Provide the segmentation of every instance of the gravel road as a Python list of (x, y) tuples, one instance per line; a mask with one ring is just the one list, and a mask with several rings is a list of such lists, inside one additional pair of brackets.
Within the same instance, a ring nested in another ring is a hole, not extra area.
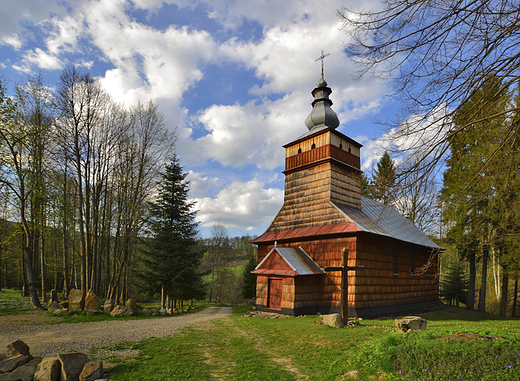
[(33, 356), (42, 357), (47, 354), (72, 350), (86, 353), (89, 348), (110, 345), (125, 341), (139, 341), (146, 338), (167, 336), (176, 333), (184, 327), (230, 316), (232, 309), (228, 307), (209, 307), (195, 314), (181, 315), (165, 318), (134, 320), (111, 320), (98, 322), (65, 324), (30, 326), (0, 327), (0, 353), (8, 351), (6, 347), (10, 342), (20, 339), (28, 345)]

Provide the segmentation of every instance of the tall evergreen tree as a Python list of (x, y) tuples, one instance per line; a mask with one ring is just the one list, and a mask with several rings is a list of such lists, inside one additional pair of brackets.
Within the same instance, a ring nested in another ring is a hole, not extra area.
[(242, 292), (242, 297), (245, 299), (250, 299), (255, 298), (256, 294), (256, 276), (250, 272), (257, 267), (257, 256), (255, 252), (250, 255), (249, 260), (244, 269), (242, 276), (243, 285)]
[[(475, 296), (472, 292), (475, 288), (477, 254), (482, 252), (482, 281), (479, 300), (479, 310), (485, 311), (487, 263), (487, 255), (496, 238), (496, 227), (493, 223), (493, 203), (502, 196), (506, 185), (502, 165), (489, 165), (492, 153), (501, 152), (507, 156), (509, 145), (504, 145), (504, 131), (509, 128), (506, 117), (503, 113), (508, 101), (508, 95), (494, 77), (490, 77), (482, 84), (480, 89), (461, 107), (454, 120), (454, 131), (464, 130), (464, 133), (453, 133), (450, 142), (450, 155), (444, 175), (442, 198), (447, 206), (444, 210), (444, 218), (451, 227), (448, 236), (455, 244), (461, 257), (469, 261), (469, 291), (467, 308), (474, 309)], [(491, 119), (485, 117), (491, 114), (504, 116)], [(482, 120), (478, 123), (470, 123), (474, 120)]]
[(394, 199), (393, 193), (396, 181), (396, 170), (395, 165), (388, 152), (386, 150), (378, 163), (373, 178), (373, 182), (371, 187), (371, 191), (373, 198), (387, 205), (391, 205)]
[(202, 253), (196, 241), (198, 223), (195, 220), (196, 213), (193, 202), (188, 201), (189, 182), (185, 179), (187, 175), (180, 164), (178, 158), (174, 155), (170, 162), (166, 165), (158, 186), (156, 199), (149, 204), (150, 216), (148, 224), (150, 236), (141, 255), (141, 262), (144, 268), (138, 273), (139, 277), (157, 292), (163, 290), (166, 296), (181, 300), (185, 300), (202, 297), (202, 280), (197, 271), (202, 258)]

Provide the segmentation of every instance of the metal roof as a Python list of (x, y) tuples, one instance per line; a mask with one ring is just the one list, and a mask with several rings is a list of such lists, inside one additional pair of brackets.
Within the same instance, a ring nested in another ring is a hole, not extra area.
[(346, 222), (340, 223), (277, 231), (268, 231), (250, 242), (255, 243), (280, 241), (284, 240), (315, 236), (323, 236), (335, 234), (364, 232), (389, 237), (402, 241), (411, 243), (431, 248), (442, 249), (432, 241), (408, 219), (392, 207), (371, 199), (361, 197), (361, 209), (351, 207), (338, 203), (330, 202), (345, 218)]
[(392, 207), (371, 199), (361, 197), (361, 210), (338, 203), (331, 202), (347, 219), (354, 223), (361, 231), (391, 237), (399, 240), (416, 244), (428, 247), (440, 249), (440, 247), (432, 241), (420, 230), (415, 225), (412, 221), (404, 216)]
[[(260, 262), (252, 273), (257, 274), (269, 274), (290, 275), (294, 276), (299, 275), (313, 275), (324, 274), (324, 272), (304, 250), (300, 247), (296, 248), (282, 247), (275, 246), (264, 259)], [(278, 269), (266, 268), (265, 267), (266, 262), (268, 262), (270, 257), (277, 254), (289, 265), (292, 271)]]

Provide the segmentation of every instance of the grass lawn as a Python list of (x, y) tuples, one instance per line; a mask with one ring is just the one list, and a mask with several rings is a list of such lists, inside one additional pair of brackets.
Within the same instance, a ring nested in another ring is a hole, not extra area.
[[(382, 320), (361, 320), (358, 327), (336, 329), (315, 324), (318, 316), (277, 319), (245, 317), (248, 307), (239, 307), (231, 317), (185, 328), (181, 333), (167, 338), (146, 340), (136, 343), (122, 343), (100, 350), (95, 348), (90, 355), (104, 360), (111, 380), (155, 381), (166, 380), (427, 380), (493, 380), (506, 381), (520, 380), (520, 321), (453, 307), (445, 307), (442, 311), (420, 315), (428, 319), (428, 329), (407, 334), (396, 333), (394, 319)], [(45, 311), (33, 311), (27, 298), (21, 298), (19, 292), (3, 289), (0, 293), (0, 323), (7, 319), (21, 321), (30, 317), (28, 324), (47, 324), (55, 322), (74, 322), (110, 319), (109, 314), (72, 314), (63, 318), (48, 318)], [(38, 319), (33, 314), (40, 314), (43, 319)], [(124, 319), (145, 318), (141, 317), (129, 317)]]
[[(318, 380), (351, 380), (355, 373), (358, 380), (520, 380), (520, 320), (510, 320), (487, 314), (481, 314), (447, 306), (443, 312), (423, 315), (428, 319), (428, 330), (406, 334), (395, 333), (395, 320), (362, 320), (359, 327), (339, 329), (316, 325), (317, 316), (281, 319), (245, 318), (243, 309), (237, 310), (231, 318), (185, 329), (182, 334), (164, 339), (154, 339), (120, 346), (119, 351), (134, 350), (136, 354), (130, 358), (110, 357), (109, 362), (111, 367), (108, 371), (111, 380)], [(499, 337), (504, 339), (477, 338), (474, 334)]]

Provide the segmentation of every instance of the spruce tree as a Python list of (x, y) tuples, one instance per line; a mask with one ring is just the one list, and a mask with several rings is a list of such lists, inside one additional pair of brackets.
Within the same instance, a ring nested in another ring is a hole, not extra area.
[(203, 297), (203, 284), (198, 269), (203, 256), (196, 239), (198, 224), (195, 219), (194, 203), (188, 200), (189, 182), (185, 180), (187, 173), (185, 173), (176, 156), (173, 157), (161, 175), (161, 180), (158, 184), (156, 199), (149, 203), (148, 231), (150, 236), (141, 255), (142, 270), (137, 274), (153, 291), (158, 292), (163, 289), (168, 296), (175, 299), (184, 300)]
[(254, 251), (250, 256), (249, 260), (243, 271), (242, 278), (243, 285), (242, 292), (242, 297), (245, 299), (252, 299), (256, 297), (256, 276), (250, 272), (256, 268), (257, 264), (257, 256)]
[(393, 161), (386, 150), (378, 163), (373, 178), (373, 182), (371, 187), (371, 191), (373, 198), (387, 205), (391, 205), (394, 199), (394, 191), (396, 180), (396, 169)]
[(459, 303), (467, 303), (468, 289), (469, 283), (466, 276), (462, 262), (455, 262), (449, 267), (444, 279), (440, 284), (440, 292), (439, 290), (440, 297), (447, 301), (450, 305), (454, 304), (459, 307)]

